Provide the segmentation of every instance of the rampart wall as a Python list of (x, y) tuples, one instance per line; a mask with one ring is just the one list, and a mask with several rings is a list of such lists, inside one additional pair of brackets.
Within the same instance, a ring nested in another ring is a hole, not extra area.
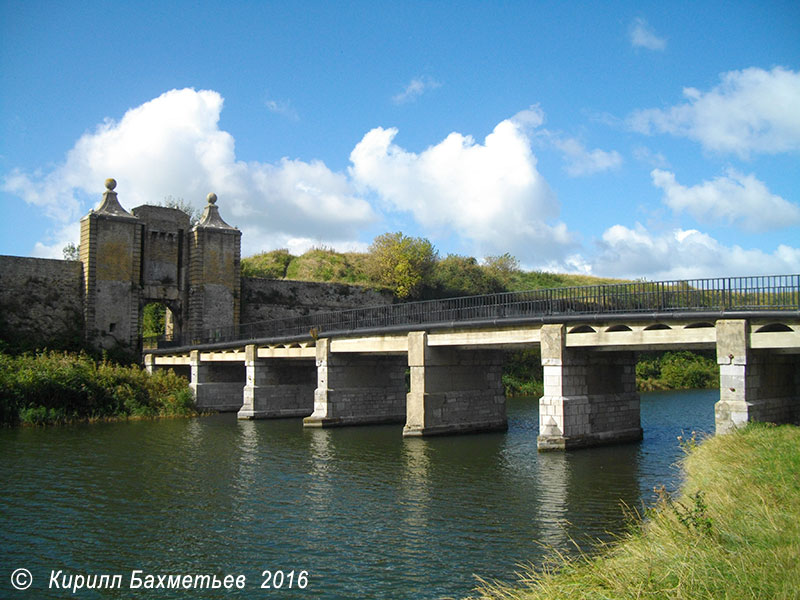
[[(83, 268), (82, 262), (10, 256), (0, 256), (0, 338), (16, 346), (22, 342), (25, 347), (78, 347), (84, 336)], [(392, 294), (362, 287), (342, 284), (249, 278), (241, 278), (241, 323), (293, 317), (316, 313), (393, 303)]]
[(0, 255), (0, 339), (15, 347), (30, 348), (47, 346), (63, 348), (79, 347), (84, 337), (83, 286), (82, 264), (77, 261), (54, 260)]
[(390, 292), (381, 292), (359, 286), (331, 283), (264, 279), (243, 277), (241, 281), (241, 292), (242, 304), (240, 322), (244, 324), (266, 320), (288, 318), (321, 312), (337, 311), (352, 308), (390, 304), (394, 301)]

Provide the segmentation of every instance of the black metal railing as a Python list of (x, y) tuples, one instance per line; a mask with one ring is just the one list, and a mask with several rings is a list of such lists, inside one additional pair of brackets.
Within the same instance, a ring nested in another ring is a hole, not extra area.
[(242, 324), (237, 326), (205, 330), (199, 335), (184, 335), (167, 342), (157, 343), (158, 347), (242, 341), (253, 339), (303, 337), (314, 338), (331, 334), (370, 329), (412, 328), (445, 323), (461, 323), (564, 316), (632, 314), (639, 313), (702, 312), (800, 311), (800, 275), (778, 275), (629, 283), (541, 289), (368, 307)]

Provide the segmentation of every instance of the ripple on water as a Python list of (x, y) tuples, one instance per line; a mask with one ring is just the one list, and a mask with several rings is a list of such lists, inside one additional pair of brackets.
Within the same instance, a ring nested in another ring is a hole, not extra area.
[[(158, 572), (246, 573), (251, 586), (241, 594), (227, 592), (224, 598), (249, 598), (263, 569), (307, 569), (311, 574), (312, 597), (431, 598), (466, 595), (475, 584), (474, 573), (487, 578), (513, 579), (518, 564), (541, 557), (543, 544), (570, 551), (570, 539), (593, 540), (623, 527), (621, 502), (636, 507), (649, 500), (654, 484), (678, 485), (679, 473), (673, 466), (680, 454), (675, 439), (683, 430), (712, 429), (714, 392), (642, 395), (643, 443), (576, 452), (539, 454), (536, 449), (538, 422), (536, 399), (513, 399), (508, 402), (509, 428), (506, 433), (403, 440), (399, 426), (304, 430), (298, 420), (238, 422), (233, 414), (203, 418), (0, 431), (0, 479), (3, 483), (0, 537), (0, 562), (24, 564), (45, 581), (50, 569), (66, 569), (76, 573), (127, 573), (136, 568)], [(162, 598), (184, 597), (167, 591)]]

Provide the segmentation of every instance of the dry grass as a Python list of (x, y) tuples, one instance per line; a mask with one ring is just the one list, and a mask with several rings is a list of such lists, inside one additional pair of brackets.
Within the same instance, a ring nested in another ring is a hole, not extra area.
[(707, 599), (800, 599), (800, 428), (790, 426), (752, 425), (734, 434), (713, 437), (690, 450), (685, 460), (686, 480), (680, 499), (672, 499), (663, 494), (657, 506), (649, 511), (644, 522), (634, 523), (630, 532), (615, 543), (604, 547), (596, 557), (554, 555), (547, 565), (526, 571), (515, 585), (483, 582), (475, 592), (480, 599), (534, 600), (571, 598), (590, 599), (631, 599), (650, 598), (684, 600)]

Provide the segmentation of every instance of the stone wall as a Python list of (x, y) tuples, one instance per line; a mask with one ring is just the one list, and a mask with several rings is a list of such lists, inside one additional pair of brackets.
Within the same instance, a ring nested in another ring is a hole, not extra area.
[(241, 324), (274, 319), (291, 318), (321, 312), (344, 310), (352, 308), (392, 304), (393, 296), (388, 292), (380, 292), (363, 287), (343, 284), (250, 278), (243, 277), (241, 281)]
[[(77, 348), (84, 338), (84, 282), (82, 262), (8, 256), (0, 256), (0, 338), (15, 346), (22, 342), (26, 348), (44, 347)], [(390, 293), (371, 290), (365, 287), (331, 283), (242, 278), (241, 287), (241, 322), (246, 323), (361, 307), (392, 304), (394, 298)], [(120, 302), (94, 308), (103, 315), (110, 310), (119, 310)], [(106, 321), (112, 322), (120, 320), (106, 316)], [(129, 293), (130, 283), (124, 290)]]
[(54, 260), (11, 256), (0, 256), (0, 338), (12, 347), (30, 349), (47, 346), (53, 348), (77, 348), (83, 341), (84, 323), (82, 281), (82, 264), (77, 261)]

